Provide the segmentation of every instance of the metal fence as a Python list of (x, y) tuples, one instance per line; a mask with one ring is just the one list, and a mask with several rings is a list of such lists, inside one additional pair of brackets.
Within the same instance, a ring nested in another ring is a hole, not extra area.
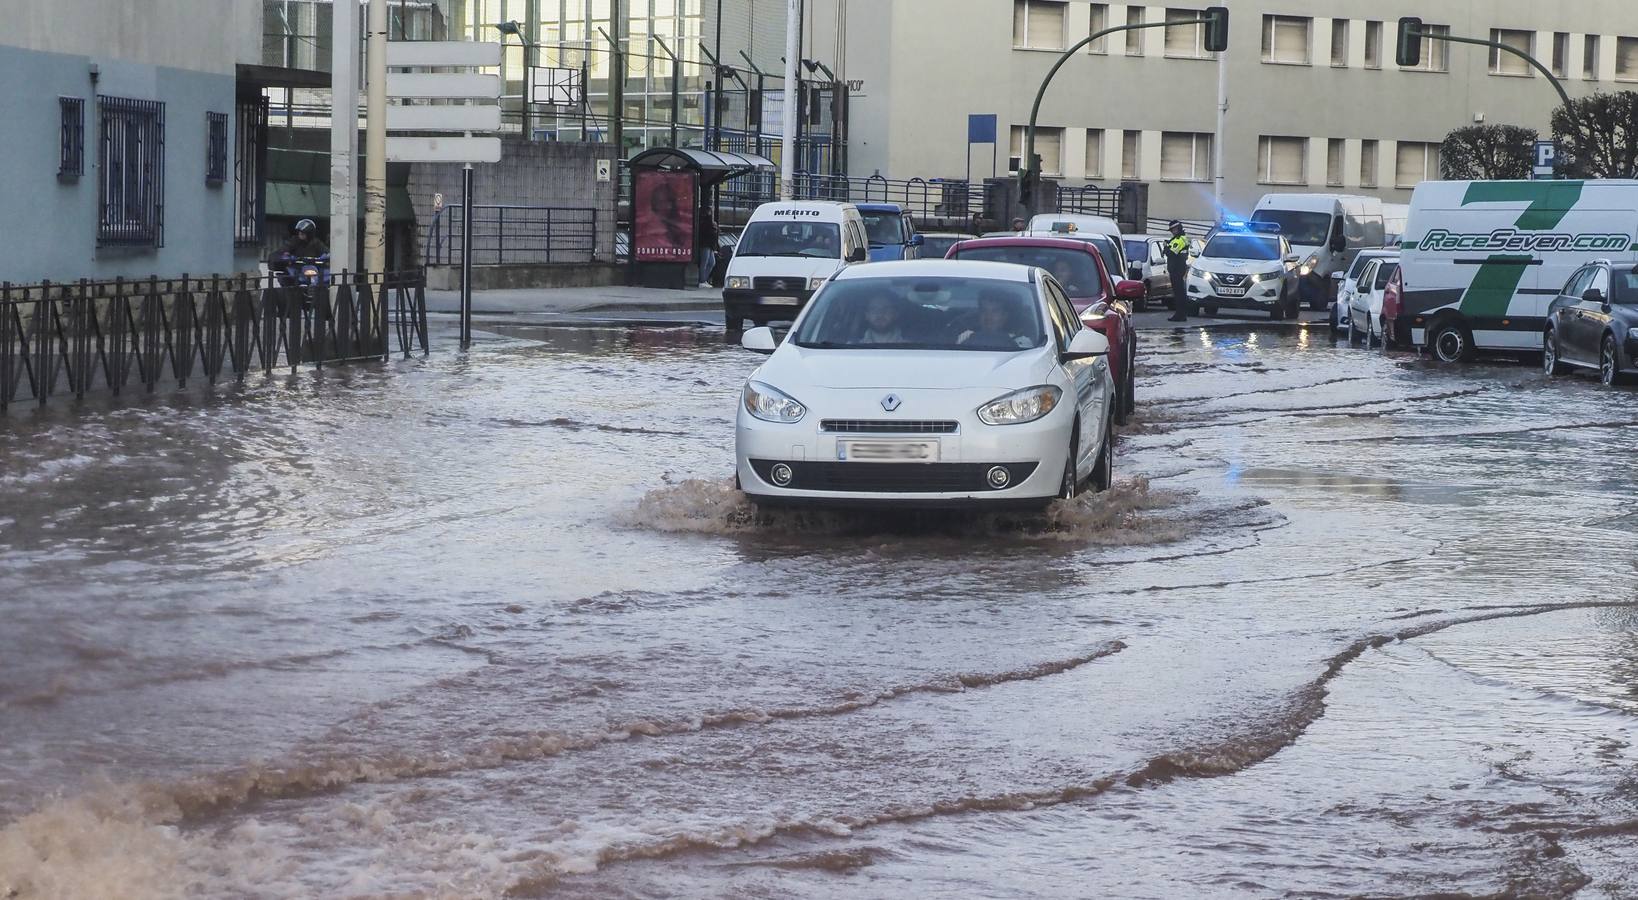
[(404, 354), (428, 349), (424, 283), (419, 274), (338, 275), (331, 286), (313, 289), (280, 286), (277, 276), (158, 279), (16, 285), (0, 283), (0, 411), (21, 399), (45, 404), (52, 395), (70, 394), (80, 399), (89, 391), (105, 388), (116, 394), (140, 386), (152, 392), (161, 381), (172, 380), (181, 388), (197, 377), (213, 384), (229, 376), (240, 381), (258, 368), (269, 375), (276, 368), (387, 358), (395, 347)]
[(1116, 219), (1120, 219), (1120, 190), (1116, 188), (1105, 188), (1090, 184), (1077, 187), (1059, 186), (1057, 190), (1058, 212), (1104, 216)]
[[(597, 210), (593, 208), (510, 205), (473, 205), (472, 264), (481, 265), (580, 263), (594, 261), (597, 249)], [(455, 204), (437, 211), (428, 227), (424, 243), (424, 261), (426, 265), (448, 266), (461, 264), (463, 218), (461, 205)]]

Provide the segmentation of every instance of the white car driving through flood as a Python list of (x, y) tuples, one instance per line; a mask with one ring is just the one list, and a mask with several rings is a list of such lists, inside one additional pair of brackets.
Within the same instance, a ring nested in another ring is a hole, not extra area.
[(1042, 269), (1002, 263), (927, 260), (881, 263), (841, 270), (817, 292), (781, 343), (769, 328), (751, 329), (742, 338), (744, 348), (771, 355), (745, 382), (736, 420), (737, 484), (754, 502), (931, 506), (960, 505), (1040, 505), (1090, 489), (1107, 489), (1112, 477), (1114, 396), (1105, 335), (1083, 325), (1061, 287)]

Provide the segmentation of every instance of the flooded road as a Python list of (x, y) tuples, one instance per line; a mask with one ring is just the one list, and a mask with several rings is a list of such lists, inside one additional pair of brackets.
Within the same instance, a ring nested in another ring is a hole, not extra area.
[(1406, 357), (1334, 347), (1321, 330), (1250, 326), (1143, 333), (1138, 414), (1116, 449), (1117, 489), (1032, 518), (757, 514), (732, 491), (732, 419), (740, 383), (758, 361), (708, 328), (515, 329), (471, 354), (337, 370), (205, 394), (14, 412), (0, 426), (0, 897), (1336, 896), (1421, 894), (1620, 897), (1638, 895), (1638, 589), (1638, 394), (1502, 363), (1446, 370)]

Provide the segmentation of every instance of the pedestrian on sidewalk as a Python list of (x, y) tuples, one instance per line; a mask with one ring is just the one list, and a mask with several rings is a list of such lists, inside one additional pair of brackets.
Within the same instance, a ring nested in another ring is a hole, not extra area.
[(1181, 222), (1174, 220), (1169, 223), (1171, 236), (1165, 245), (1164, 252), (1171, 286), (1173, 314), (1168, 321), (1179, 322), (1188, 321), (1190, 302), (1187, 291), (1190, 245)]
[(699, 231), (700, 253), (700, 282), (699, 287), (707, 289), (712, 288), (712, 280), (717, 260), (717, 250), (719, 243), (719, 230), (710, 211), (702, 211)]

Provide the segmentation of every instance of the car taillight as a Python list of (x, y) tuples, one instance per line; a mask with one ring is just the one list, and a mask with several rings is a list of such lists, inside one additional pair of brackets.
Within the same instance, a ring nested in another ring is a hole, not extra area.
[(1392, 274), (1385, 288), (1382, 315), (1386, 319), (1396, 318), (1400, 313), (1402, 289), (1402, 269)]

